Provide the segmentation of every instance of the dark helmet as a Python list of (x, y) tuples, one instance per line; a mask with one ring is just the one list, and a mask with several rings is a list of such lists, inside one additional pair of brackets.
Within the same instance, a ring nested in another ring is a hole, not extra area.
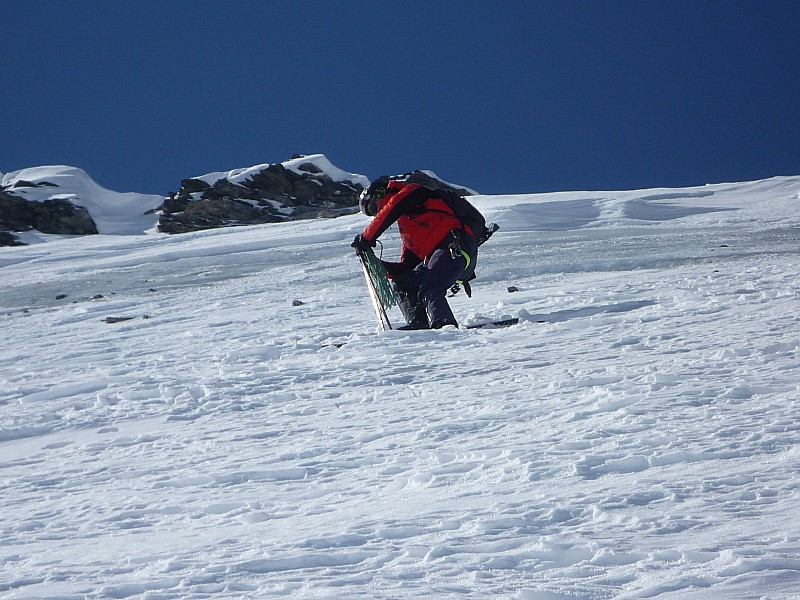
[(387, 195), (388, 189), (387, 187), (390, 180), (389, 176), (382, 176), (370, 183), (368, 187), (364, 189), (360, 195), (359, 204), (362, 213), (371, 217), (375, 216), (378, 212), (378, 202)]

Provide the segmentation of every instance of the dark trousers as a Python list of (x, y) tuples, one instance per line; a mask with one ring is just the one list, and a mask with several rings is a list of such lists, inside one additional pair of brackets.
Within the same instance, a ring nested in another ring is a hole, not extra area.
[(460, 234), (459, 247), (470, 257), (469, 261), (460, 253), (453, 257), (449, 245), (456, 239), (449, 235), (426, 260), (411, 271), (394, 275), (393, 285), (399, 306), (410, 328), (418, 329), (439, 328), (448, 325), (458, 325), (446, 298), (447, 291), (459, 280), (466, 281), (473, 275), (477, 256), (477, 245), (473, 237), (466, 234)]

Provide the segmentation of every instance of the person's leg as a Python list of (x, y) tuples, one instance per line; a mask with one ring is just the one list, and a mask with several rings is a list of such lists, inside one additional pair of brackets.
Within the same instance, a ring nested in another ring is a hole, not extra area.
[(442, 248), (435, 251), (428, 262), (419, 289), (419, 299), (426, 309), (431, 328), (437, 329), (449, 325), (458, 325), (446, 298), (446, 293), (460, 277), (464, 270), (466, 263), (465, 259), (460, 255), (453, 259), (448, 248)]
[(419, 287), (423, 279), (423, 273), (421, 269), (408, 272), (396, 275), (392, 282), (392, 284), (399, 307), (405, 318), (409, 329), (428, 329), (430, 326), (427, 315), (425, 304), (419, 300)]
[(419, 299), (426, 307), (431, 328), (439, 328), (449, 325), (459, 326), (446, 299), (447, 291), (459, 280), (468, 280), (473, 276), (477, 257), (477, 244), (472, 236), (462, 235), (458, 240), (458, 246), (467, 256), (458, 251), (454, 256), (449, 246), (444, 244), (433, 253), (427, 263), (419, 289)]

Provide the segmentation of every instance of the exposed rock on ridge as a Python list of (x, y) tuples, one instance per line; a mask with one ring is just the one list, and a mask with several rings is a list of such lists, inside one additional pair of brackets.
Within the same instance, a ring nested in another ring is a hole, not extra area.
[[(25, 200), (4, 191), (0, 191), (0, 230), (7, 232), (0, 239), (0, 245), (18, 245), (19, 241), (11, 232), (21, 232), (35, 230), (48, 234), (73, 235), (98, 234), (97, 226), (88, 211), (83, 207), (64, 199), (54, 199), (41, 202)], [(15, 187), (23, 187), (19, 181)]]
[[(336, 180), (319, 164), (335, 170), (323, 155), (296, 156), (289, 161), (269, 165), (240, 172), (233, 172), (226, 177), (211, 177), (184, 179), (178, 192), (171, 194), (160, 208), (159, 231), (169, 233), (181, 233), (205, 229), (239, 225), (244, 225), (323, 217), (333, 217), (356, 212), (360, 193), (369, 181), (360, 175)], [(473, 191), (445, 183), (429, 171), (418, 170), (401, 176), (408, 181), (440, 189), (452, 189), (469, 196)]]
[[(347, 179), (336, 181), (311, 160), (297, 164), (296, 168), (289, 168), (279, 163), (269, 165), (246, 176), (223, 177), (211, 183), (201, 178), (184, 179), (178, 192), (171, 195), (160, 208), (159, 232), (178, 233), (220, 227), (276, 222), (299, 219), (337, 216), (354, 212), (357, 208), (359, 195), (364, 187), (364, 182)], [(294, 157), (293, 163), (304, 157)]]

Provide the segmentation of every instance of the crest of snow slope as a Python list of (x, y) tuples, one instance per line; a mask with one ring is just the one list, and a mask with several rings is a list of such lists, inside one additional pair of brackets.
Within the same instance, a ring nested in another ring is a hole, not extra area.
[[(481, 250), (473, 299), (457, 296), (450, 301), (462, 322), (518, 314), (523, 323), (507, 329), (377, 333), (361, 274), (348, 243), (368, 222), (361, 215), (169, 236), (96, 236), (0, 250), (0, 325), (9, 341), (0, 351), (0, 591), (7, 598), (513, 598), (524, 600), (640, 598), (679, 599), (795, 598), (800, 574), (799, 318), (800, 177), (687, 189), (476, 197), (475, 202), (503, 228)], [(383, 241), (390, 259), (400, 244), (393, 233)], [(108, 316), (132, 319), (107, 325)]]
[(141, 234), (156, 227), (158, 215), (144, 213), (160, 206), (165, 199), (161, 196), (131, 192), (123, 193), (108, 190), (99, 185), (84, 171), (75, 167), (58, 165), (28, 168), (6, 174), (2, 178), (2, 187), (10, 187), (19, 181), (25, 181), (35, 184), (49, 183), (58, 187), (46, 185), (39, 187), (20, 187), (12, 190), (15, 195), (30, 201), (43, 201), (51, 199), (63, 199), (70, 200), (88, 210), (101, 234)]
[[(362, 175), (351, 174), (333, 165), (324, 154), (313, 154), (282, 162), (282, 166), (299, 174), (307, 173), (298, 168), (303, 165), (309, 163), (315, 165), (324, 174), (330, 176), (332, 180), (337, 182), (348, 181), (360, 184), (365, 187), (369, 184), (368, 178)], [(271, 165), (266, 163), (249, 167), (220, 172), (209, 173), (195, 178), (212, 185), (217, 181), (224, 178), (234, 183), (240, 184)]]

